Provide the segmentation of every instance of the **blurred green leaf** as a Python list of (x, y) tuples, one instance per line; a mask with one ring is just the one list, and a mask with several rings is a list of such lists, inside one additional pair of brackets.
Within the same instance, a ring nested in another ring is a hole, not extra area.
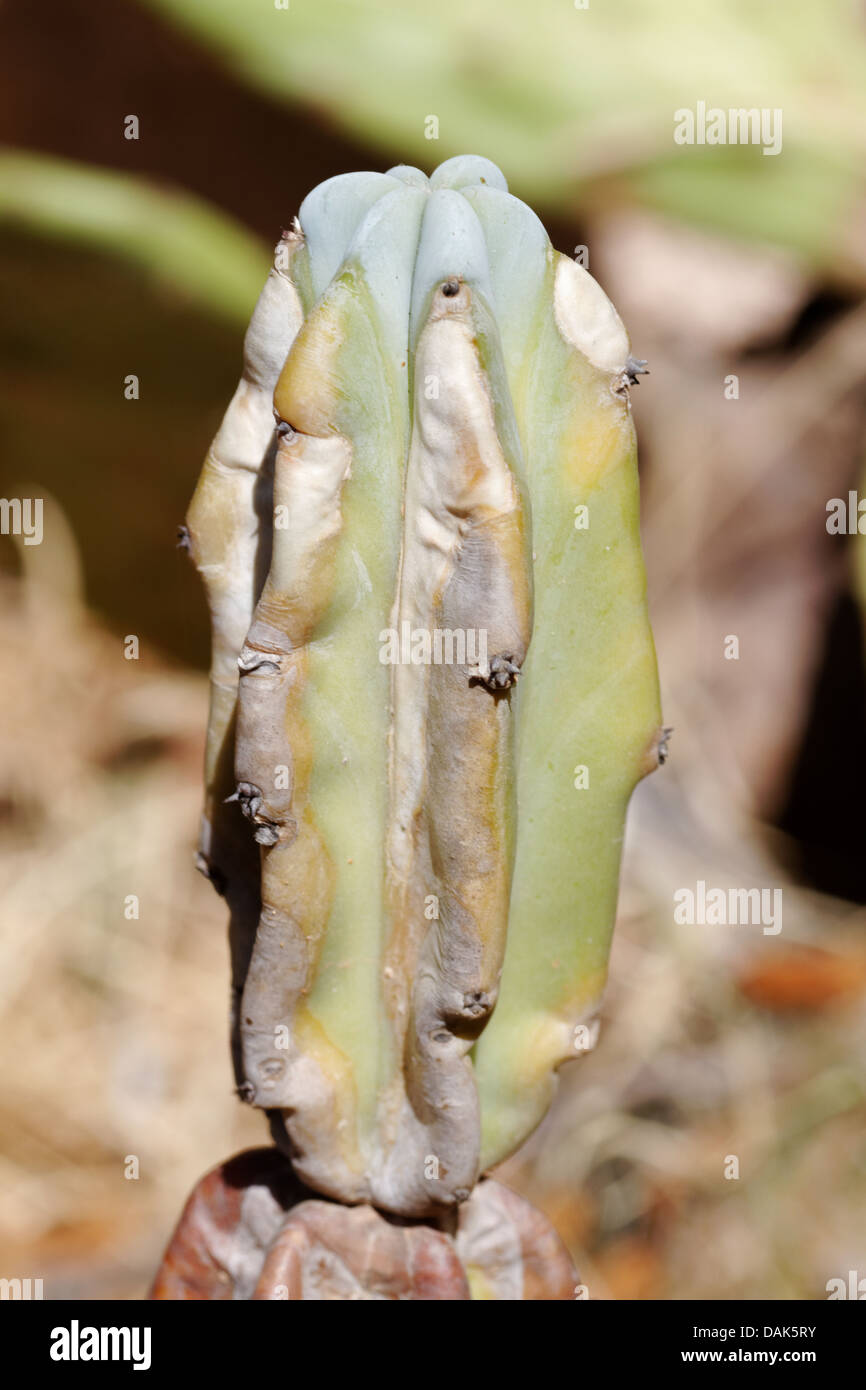
[[(242, 6), (234, 0), (146, 0), (218, 50), (226, 66), (279, 99), (301, 102), (398, 159), (415, 160), (428, 169), (449, 155), (470, 150), (501, 164), (515, 192), (546, 207), (572, 207), (577, 198), (629, 197), (688, 220), (710, 222), (731, 233), (783, 244), (844, 275), (862, 278), (865, 258), (838, 220), (852, 219), (864, 193), (866, 157), (866, 49), (862, 16), (849, 0), (828, 0), (820, 6), (783, 6), (776, 0), (661, 0), (608, 0), (580, 10), (572, 0), (437, 0), (292, 0), (285, 11), (269, 0)], [(678, 146), (673, 142), (674, 112), (699, 101), (724, 108), (782, 108), (784, 143), (781, 154), (766, 158), (758, 147)], [(439, 118), (439, 140), (425, 139), (425, 118)]]
[(28, 227), (43, 236), (57, 237), (113, 253), (140, 265), (209, 312), (245, 325), (268, 270), (268, 253), (259, 240), (228, 217), (193, 196), (157, 187), (142, 179), (31, 153), (7, 151), (0, 154), (0, 221)]

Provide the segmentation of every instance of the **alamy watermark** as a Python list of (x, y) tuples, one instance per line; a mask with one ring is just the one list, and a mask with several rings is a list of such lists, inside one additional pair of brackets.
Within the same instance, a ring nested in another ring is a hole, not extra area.
[(698, 880), (694, 888), (680, 888), (674, 891), (674, 920), (677, 924), (698, 925), (762, 925), (764, 935), (776, 935), (782, 931), (782, 890), (765, 888), (707, 888), (706, 881)]
[(727, 108), (708, 107), (706, 101), (697, 101), (695, 108), (679, 108), (674, 113), (674, 142), (681, 145), (761, 145), (763, 156), (776, 156), (782, 151), (782, 108)]
[(383, 629), (379, 635), (380, 648), (379, 659), (382, 664), (429, 665), (453, 665), (474, 667), (483, 672), (489, 669), (486, 629), (467, 629), (413, 628), (408, 619), (400, 623), (400, 632), (393, 628)]
[(866, 1278), (861, 1278), (857, 1270), (848, 1270), (847, 1279), (838, 1276), (828, 1280), (825, 1287), (829, 1301), (838, 1300), (849, 1300), (862, 1301), (866, 1300)]
[(44, 1283), (43, 1278), (5, 1278), (0, 1278), (0, 1301), (23, 1301), (44, 1300)]
[(827, 517), (825, 523), (827, 532), (832, 535), (866, 535), (866, 498), (860, 498), (856, 490), (849, 490), (847, 500), (839, 497), (829, 499), (826, 504)]
[(39, 498), (0, 498), (0, 534), (22, 536), (25, 545), (40, 545), (43, 538), (43, 499)]
[(50, 1358), (55, 1361), (130, 1361), (134, 1371), (147, 1370), (151, 1367), (152, 1328), (145, 1326), (81, 1326), (79, 1319), (73, 1319), (69, 1326), (59, 1325), (51, 1330)]

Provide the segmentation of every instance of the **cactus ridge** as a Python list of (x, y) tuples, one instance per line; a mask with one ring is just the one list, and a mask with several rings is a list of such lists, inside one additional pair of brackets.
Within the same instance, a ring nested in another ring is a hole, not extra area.
[[(591, 276), (552, 248), (541, 224), (488, 160), (461, 155), (427, 176), (409, 167), (339, 176), (313, 189), (281, 243), (246, 336), (242, 378), (209, 453), (187, 519), (190, 548), (209, 594), (213, 648), (201, 863), (225, 893), (231, 912), (233, 1057), (241, 1094), (269, 1112), (273, 1134), (307, 1185), (330, 1196), (420, 1218), (465, 1201), (482, 1171), (514, 1149), (545, 1113), (559, 1063), (575, 1053), (575, 1027), (593, 1015), (604, 983), (626, 805), (635, 781), (655, 765), (661, 715), (639, 540), (636, 456), (627, 389), (639, 368), (617, 314)], [(589, 787), (579, 791), (574, 765), (588, 767)], [(577, 530), (578, 508), (589, 509), (589, 528)]]

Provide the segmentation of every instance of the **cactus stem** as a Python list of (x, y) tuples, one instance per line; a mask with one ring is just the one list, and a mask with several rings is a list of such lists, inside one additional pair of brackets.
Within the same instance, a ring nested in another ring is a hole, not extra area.
[[(626, 805), (637, 778), (666, 759), (640, 549), (635, 439), (627, 393), (645, 372), (610, 301), (583, 267), (555, 253), (541, 225), (487, 160), (450, 159), (428, 180), (416, 169), (346, 175), (318, 186), (284, 235), (246, 339), (243, 377), (208, 457), (187, 521), (191, 550), (208, 590), (213, 622), (212, 692), (201, 856), (224, 877), (232, 915), (233, 1047), (243, 1096), (267, 1111), (274, 1137), (307, 1185), (344, 1203), (369, 1202), (402, 1218), (443, 1214), (468, 1198), (481, 1170), (510, 1153), (545, 1113), (558, 1064), (575, 1053), (575, 1031), (597, 1006), (604, 982)], [(591, 769), (593, 796), (576, 796)], [(284, 1254), (297, 1264), (298, 1240)]]

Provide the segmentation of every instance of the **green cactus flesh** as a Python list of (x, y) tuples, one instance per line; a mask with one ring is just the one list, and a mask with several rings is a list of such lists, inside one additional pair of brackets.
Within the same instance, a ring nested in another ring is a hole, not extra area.
[(584, 269), (553, 250), (541, 224), (486, 159), (463, 157), (447, 161), (429, 179), (413, 168), (335, 177), (311, 192), (282, 242), (246, 337), (243, 377), (209, 454), (188, 517), (189, 540), (211, 602), (213, 659), (201, 861), (228, 899), (232, 918), (234, 1059), (241, 1094), (269, 1112), (274, 1136), (309, 1186), (346, 1202), (368, 1201), (400, 1215), (425, 1216), (464, 1200), (481, 1172), (515, 1149), (545, 1114), (558, 1065), (580, 1050), (605, 982), (626, 806), (635, 782), (658, 763), (660, 705), (639, 538), (635, 439), (628, 400), (629, 342), (613, 307)]

